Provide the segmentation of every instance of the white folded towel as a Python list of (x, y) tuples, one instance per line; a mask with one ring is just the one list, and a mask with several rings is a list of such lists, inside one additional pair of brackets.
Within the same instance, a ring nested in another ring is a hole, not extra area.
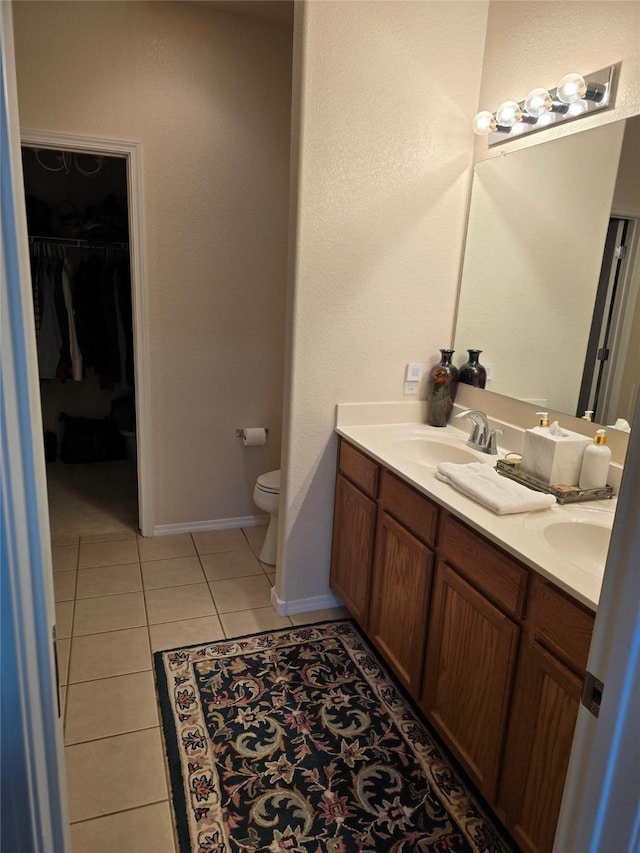
[(446, 462), (438, 465), (435, 477), (450, 484), (460, 492), (482, 504), (499, 515), (524, 512), (546, 508), (556, 503), (556, 498), (551, 495), (534, 491), (498, 474), (494, 468), (481, 462), (462, 464)]

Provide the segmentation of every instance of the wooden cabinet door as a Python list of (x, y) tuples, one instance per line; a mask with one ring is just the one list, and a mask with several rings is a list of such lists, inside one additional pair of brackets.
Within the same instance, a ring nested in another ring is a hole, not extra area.
[(499, 809), (518, 844), (528, 853), (551, 853), (559, 814), (581, 694), (581, 679), (539, 644), (534, 642), (523, 646), (519, 664), (499, 795)]
[(495, 797), (512, 692), (520, 628), (444, 562), (440, 561), (437, 568), (425, 666), (421, 705), (449, 746), (458, 757), (477, 786), (490, 802)]
[(421, 684), (433, 565), (433, 554), (427, 547), (383, 511), (379, 511), (378, 518), (369, 635), (403, 684), (414, 697), (418, 698)]
[(376, 517), (376, 503), (361, 492), (342, 476), (338, 475), (336, 485), (331, 570), (330, 580), (331, 586), (341, 598), (351, 614), (356, 619), (363, 629), (367, 629)]

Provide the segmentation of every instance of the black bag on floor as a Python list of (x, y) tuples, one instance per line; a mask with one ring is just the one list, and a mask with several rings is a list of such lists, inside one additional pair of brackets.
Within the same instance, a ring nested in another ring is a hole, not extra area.
[(80, 417), (73, 417), (62, 413), (60, 417), (64, 424), (64, 430), (60, 450), (60, 460), (66, 463), (88, 463), (121, 460), (127, 457), (125, 440), (119, 431), (115, 422), (106, 417), (102, 419), (95, 419)]
[(46, 463), (55, 462), (57, 457), (57, 435), (51, 431), (44, 431), (44, 438), (45, 460)]

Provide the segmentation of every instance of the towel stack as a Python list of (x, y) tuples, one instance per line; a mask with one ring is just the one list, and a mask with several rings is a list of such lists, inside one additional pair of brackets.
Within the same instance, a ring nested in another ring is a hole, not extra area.
[(436, 473), (436, 478), (453, 486), (457, 490), (500, 515), (532, 511), (546, 508), (556, 503), (554, 496), (534, 491), (520, 484), (499, 475), (494, 468), (481, 462), (463, 464), (449, 463), (439, 463)]

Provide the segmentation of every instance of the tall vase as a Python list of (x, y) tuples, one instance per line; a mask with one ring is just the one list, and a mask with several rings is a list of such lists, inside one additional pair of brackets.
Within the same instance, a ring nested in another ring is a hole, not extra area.
[(467, 350), (469, 356), (468, 361), (459, 368), (459, 381), (466, 384), (483, 389), (485, 388), (487, 375), (485, 367), (479, 363), (479, 356), (483, 350), (471, 349)]
[(431, 369), (429, 376), (427, 406), (427, 421), (430, 426), (445, 427), (453, 405), (457, 389), (459, 372), (457, 368), (452, 364), (451, 360), (454, 350), (446, 349), (440, 349), (441, 361)]

